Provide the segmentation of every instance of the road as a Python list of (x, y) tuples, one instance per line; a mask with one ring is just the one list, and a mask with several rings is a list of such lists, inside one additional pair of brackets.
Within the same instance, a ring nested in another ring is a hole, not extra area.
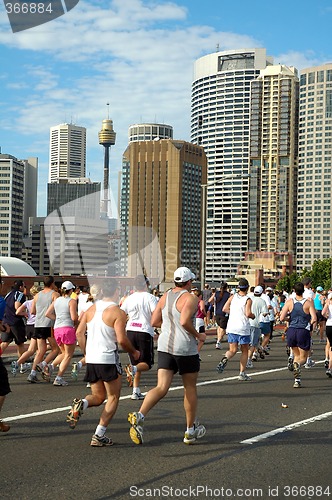
[[(182, 443), (185, 426), (181, 378), (176, 375), (170, 393), (149, 413), (145, 423), (145, 444), (137, 447), (129, 439), (127, 417), (128, 411), (139, 410), (139, 401), (130, 401), (130, 390), (124, 382), (118, 411), (108, 431), (115, 443), (113, 447), (92, 448), (89, 444), (100, 414), (101, 408), (91, 408), (86, 411), (75, 430), (68, 429), (65, 419), (71, 400), (86, 395), (88, 390), (81, 378), (66, 387), (56, 387), (43, 382), (35, 385), (27, 384), (25, 375), (10, 376), (12, 392), (7, 398), (1, 416), (12, 425), (10, 433), (0, 435), (1, 463), (0, 498), (41, 499), (83, 499), (212, 498), (276, 498), (327, 499), (332, 496), (331, 473), (332, 451), (332, 401), (331, 397), (332, 379), (326, 377), (323, 363), (324, 345), (316, 343), (314, 358), (318, 362), (313, 369), (303, 371), (303, 388), (294, 390), (292, 375), (286, 368), (287, 360), (284, 343), (279, 335), (271, 344), (271, 354), (264, 360), (259, 360), (250, 372), (252, 382), (237, 381), (239, 362), (238, 355), (230, 361), (222, 375), (216, 373), (216, 366), (223, 351), (216, 351), (212, 337), (202, 351), (202, 361), (199, 379), (199, 419), (207, 428), (206, 436), (195, 445), (187, 446)], [(142, 377), (145, 392), (156, 383), (156, 367)], [(122, 360), (125, 365), (128, 359), (123, 353)]]

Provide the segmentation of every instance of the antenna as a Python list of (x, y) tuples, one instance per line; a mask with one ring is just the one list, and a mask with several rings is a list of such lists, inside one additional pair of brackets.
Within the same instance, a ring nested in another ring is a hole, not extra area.
[(109, 102), (106, 103), (107, 107), (107, 117), (109, 120)]
[(218, 42), (216, 46), (216, 51), (219, 52), (219, 49), (220, 47)]

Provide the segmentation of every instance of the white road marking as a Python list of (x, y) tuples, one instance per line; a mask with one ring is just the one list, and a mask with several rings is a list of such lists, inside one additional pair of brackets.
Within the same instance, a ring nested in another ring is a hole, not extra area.
[[(7, 417), (2, 419), (4, 422), (8, 422), (30, 418), (37, 417), (44, 415), (61, 412), (68, 411), (72, 406), (68, 406), (66, 407), (56, 408), (27, 414), (23, 414), (11, 417)], [(215, 384), (222, 383), (229, 381), (238, 380), (238, 376), (232, 376), (234, 377), (229, 377), (211, 380), (200, 382), (197, 383), (197, 386), (202, 386)], [(257, 372), (250, 373), (250, 376), (253, 377), (273, 373), (287, 370), (287, 367), (279, 368)], [(183, 389), (183, 384), (179, 386), (171, 387), (168, 391), (175, 391)], [(131, 394), (125, 396), (121, 396), (119, 400), (126, 400), (131, 398)], [(315, 364), (323, 363), (323, 361), (320, 361)], [(243, 384), (250, 383), (250, 382), (242, 382)], [(147, 393), (143, 393), (144, 395)]]
[(242, 441), (241, 440), (240, 444), (252, 444), (276, 435), (293, 429), (302, 426), (307, 425), (311, 423), (325, 419), (332, 416), (332, 411), (319, 415), (291, 424), (285, 426), (280, 428), (277, 428), (273, 430), (256, 436)]

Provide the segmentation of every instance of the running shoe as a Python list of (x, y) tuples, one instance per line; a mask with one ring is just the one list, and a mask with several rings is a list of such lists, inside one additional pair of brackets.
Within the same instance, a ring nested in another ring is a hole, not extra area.
[(77, 424), (79, 419), (83, 413), (83, 403), (82, 399), (77, 399), (75, 398), (72, 403), (71, 408), (67, 415), (66, 420), (66, 421), (69, 425), (70, 428), (73, 429), (75, 428)]
[(78, 380), (78, 376), (79, 372), (78, 363), (74, 362), (72, 365), (71, 375), (72, 379), (76, 381)]
[(18, 365), (17, 361), (12, 361), (11, 364), (11, 372), (14, 377), (15, 377), (17, 373)]
[(0, 421), (0, 432), (8, 432), (10, 430), (10, 426), (2, 421)]
[(296, 379), (294, 382), (293, 387), (294, 388), (301, 388), (301, 381)]
[(20, 374), (23, 374), (30, 370), (31, 370), (31, 363), (24, 363), (20, 365)]
[(67, 386), (69, 385), (67, 381), (66, 381), (61, 377), (59, 377), (57, 376), (54, 381), (53, 384), (55, 386)]
[(199, 424), (198, 426), (194, 425), (194, 432), (192, 433), (185, 432), (184, 436), (183, 441), (186, 444), (193, 444), (199, 439), (203, 437), (206, 433), (206, 429), (203, 425)]
[(45, 366), (42, 372), (42, 377), (46, 382), (50, 383), (51, 377), (53, 373), (54, 369), (53, 365), (51, 364)]
[(127, 378), (127, 382), (130, 388), (131, 387), (133, 386), (134, 378), (133, 368), (131, 364), (127, 365), (126, 364), (125, 370)]
[(131, 425), (130, 432), (129, 430), (130, 437), (133, 442), (138, 445), (143, 444), (143, 421), (140, 417), (139, 413), (137, 412), (133, 412), (128, 414), (128, 418), (127, 419), (128, 421)]
[(131, 395), (131, 399), (134, 400), (142, 400), (146, 397), (141, 393), (134, 393)]
[(252, 357), (252, 361), (254, 362), (258, 362), (257, 361), (258, 356), (257, 353), (254, 353)]
[(225, 356), (224, 356), (219, 363), (217, 367), (217, 372), (219, 373), (223, 373), (224, 370), (227, 364), (228, 360), (229, 359)]
[(329, 359), (325, 359), (324, 364), (325, 369), (327, 370), (329, 367)]
[(28, 377), (27, 376), (27, 381), (31, 383), (38, 383), (39, 381), (36, 375), (34, 375), (30, 373)]
[(96, 447), (111, 446), (114, 444), (112, 440), (106, 436), (105, 435), (101, 437), (96, 435), (93, 435), (90, 444), (91, 446)]
[(253, 364), (251, 359), (248, 359), (246, 366), (247, 370), (249, 368), (253, 368)]
[(265, 359), (265, 355), (264, 351), (260, 348), (258, 350), (259, 355), (261, 359)]
[(238, 380), (243, 381), (250, 381), (252, 380), (250, 376), (248, 376), (245, 372), (241, 372), (238, 377)]
[(293, 371), (294, 369), (294, 358), (290, 357), (288, 359), (288, 364), (287, 366), (289, 371)]
[(311, 359), (307, 359), (307, 361), (304, 365), (304, 368), (309, 369), (313, 368), (315, 366), (315, 362)]
[(219, 350), (222, 349), (222, 346), (220, 341), (217, 341), (215, 347), (215, 348)]
[(331, 369), (327, 369), (326, 371), (326, 375), (330, 378), (332, 378), (332, 370)]

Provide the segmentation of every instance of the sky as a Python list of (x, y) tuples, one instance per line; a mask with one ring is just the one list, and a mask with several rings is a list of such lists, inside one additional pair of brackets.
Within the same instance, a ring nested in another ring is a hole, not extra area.
[(110, 185), (114, 201), (111, 215), (117, 218), (118, 173), (121, 169), (122, 155), (128, 143), (128, 129), (131, 124), (146, 122), (166, 123), (173, 126), (175, 139), (190, 140), (190, 103), (194, 60), (218, 50), (258, 47), (264, 47), (276, 63), (294, 66), (299, 70), (332, 61), (332, 46), (330, 36), (332, 22), (332, 8), (330, 0), (280, 0), (276, 3), (257, 0), (232, 2), (223, 0), (187, 0), (165, 1), (135, 0), (81, 0), (70, 12), (46, 24), (18, 33), (12, 33), (4, 5), (0, 3), (0, 142), (1, 152), (23, 159), (33, 156), (39, 157), (38, 194), (38, 216), (46, 216), (46, 196), (48, 176), (49, 138), (49, 127), (62, 123), (73, 123), (87, 128), (87, 174), (94, 181), (103, 181), (103, 149), (97, 141), (103, 118), (111, 117), (117, 137), (110, 154)]

